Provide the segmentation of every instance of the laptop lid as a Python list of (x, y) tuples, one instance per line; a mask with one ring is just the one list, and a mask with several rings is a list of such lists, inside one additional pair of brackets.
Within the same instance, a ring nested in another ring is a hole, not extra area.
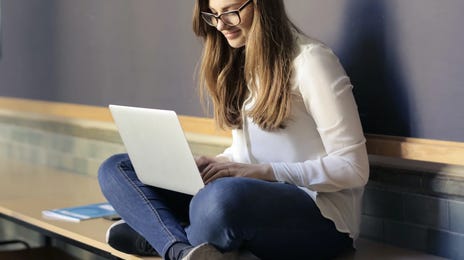
[(114, 105), (109, 105), (110, 110), (124, 144), (138, 177), (143, 183), (157, 187), (193, 195), (197, 193), (204, 185), (190, 149), (176, 114), (174, 111), (134, 107)]

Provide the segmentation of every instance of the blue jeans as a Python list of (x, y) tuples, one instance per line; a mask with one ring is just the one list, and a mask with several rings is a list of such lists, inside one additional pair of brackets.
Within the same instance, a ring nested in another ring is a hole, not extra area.
[(205, 242), (212, 244), (222, 251), (246, 249), (261, 259), (326, 259), (336, 256), (339, 252), (352, 247), (352, 239), (345, 233), (338, 232), (332, 221), (324, 218), (310, 196), (294, 185), (247, 178), (221, 178), (207, 185), (194, 196), (183, 194), (146, 185), (140, 182), (127, 155), (119, 154), (109, 158), (100, 167), (98, 177), (102, 192), (115, 209), (128, 224), (145, 238), (162, 256), (166, 257), (168, 249), (176, 242), (182, 242), (195, 246)]

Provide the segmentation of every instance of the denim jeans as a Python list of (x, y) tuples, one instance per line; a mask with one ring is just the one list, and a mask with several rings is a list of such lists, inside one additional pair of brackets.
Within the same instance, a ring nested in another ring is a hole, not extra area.
[(119, 154), (109, 158), (100, 166), (98, 178), (103, 194), (125, 221), (148, 241), (165, 258), (169, 247), (178, 241), (195, 246), (205, 242), (212, 244), (222, 251), (246, 249), (261, 259), (327, 259), (352, 246), (352, 239), (345, 233), (338, 232), (332, 221), (324, 218), (310, 196), (294, 185), (276, 182), (270, 182), (248, 178), (221, 178), (207, 185), (194, 196), (183, 194), (146, 185), (140, 182), (127, 155)]

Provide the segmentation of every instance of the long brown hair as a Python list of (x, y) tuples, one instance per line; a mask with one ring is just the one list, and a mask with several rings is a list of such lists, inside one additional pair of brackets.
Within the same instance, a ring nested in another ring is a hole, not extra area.
[(235, 49), (230, 47), (224, 36), (215, 28), (208, 25), (201, 18), (201, 11), (209, 11), (209, 0), (196, 0), (193, 18), (193, 30), (197, 36), (203, 38), (204, 44), (202, 59), (199, 74), (200, 93), (205, 101), (205, 91), (209, 93), (214, 106), (214, 116), (218, 125), (222, 128), (240, 128), (242, 124), (242, 107), (250, 92), (253, 96), (254, 103), (252, 109), (246, 112), (249, 117), (264, 130), (272, 130), (281, 127), (290, 114), (291, 93), (290, 88), (292, 72), (292, 64), (295, 48), (295, 39), (291, 28), (298, 30), (289, 20), (285, 11), (283, 0), (253, 0), (254, 6), (254, 16), (245, 47)]

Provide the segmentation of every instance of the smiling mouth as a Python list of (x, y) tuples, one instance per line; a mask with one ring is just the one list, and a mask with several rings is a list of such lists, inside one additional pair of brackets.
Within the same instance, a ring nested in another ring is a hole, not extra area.
[(236, 38), (238, 35), (239, 37), (240, 31), (241, 30), (234, 30), (236, 31), (225, 32), (224, 35), (226, 38), (231, 39)]

